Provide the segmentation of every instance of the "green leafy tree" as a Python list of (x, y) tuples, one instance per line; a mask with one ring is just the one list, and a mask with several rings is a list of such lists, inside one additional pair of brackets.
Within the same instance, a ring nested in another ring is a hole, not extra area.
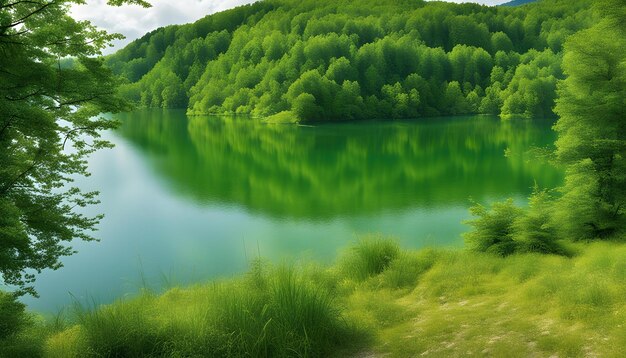
[(446, 113), (456, 115), (454, 114), (459, 114), (470, 113), (471, 107), (461, 90), (459, 82), (453, 81), (448, 83), (444, 92), (443, 99), (443, 106), (445, 109)]
[(499, 51), (503, 51), (507, 52), (512, 51), (514, 47), (513, 43), (506, 33), (502, 32), (494, 32), (491, 37), (491, 48), (494, 54)]
[(528, 62), (518, 66), (506, 89), (500, 94), (503, 104), (501, 108), (501, 116), (506, 119), (517, 116), (526, 117), (540, 117), (549, 116), (553, 114), (552, 110), (556, 96), (556, 87), (557, 79), (562, 78), (563, 75), (559, 65), (560, 61), (557, 55), (548, 50), (540, 53), (535, 51), (530, 51), (521, 59)]
[[(101, 113), (118, 111), (127, 107), (115, 94), (117, 81), (103, 65), (103, 61), (95, 57), (106, 44), (121, 36), (108, 34), (83, 21), (76, 21), (68, 15), (70, 5), (82, 1), (63, 1), (33, 0), (33, 1), (0, 1), (0, 123), (0, 273), (5, 284), (17, 286), (19, 293), (35, 293), (32, 284), (35, 278), (34, 273), (48, 268), (56, 269), (62, 266), (58, 258), (72, 253), (69, 242), (75, 239), (92, 240), (91, 234), (101, 216), (87, 217), (77, 209), (97, 202), (95, 192), (85, 193), (71, 186), (72, 176), (87, 175), (85, 158), (89, 154), (110, 144), (99, 139), (99, 132), (115, 125), (110, 121), (97, 116)], [(109, 0), (109, 4), (133, 3), (148, 6), (144, 1)], [(73, 66), (63, 66), (61, 59), (72, 56), (76, 59)]]
[(352, 67), (349, 60), (344, 57), (342, 57), (332, 62), (329, 66), (325, 76), (329, 79), (335, 81), (336, 83), (341, 85), (344, 81), (348, 80), (352, 81), (356, 80), (358, 75), (354, 67)]
[(312, 94), (308, 93), (300, 93), (293, 101), (292, 107), (294, 113), (300, 120), (305, 121), (312, 121), (321, 119), (324, 113), (323, 108), (316, 104), (316, 98)]
[[(358, 119), (400, 115), (406, 111), (396, 110), (384, 91), (414, 74), (422, 78), (419, 88), (404, 88), (406, 94), (415, 89), (419, 94), (418, 116), (434, 116), (449, 113), (449, 109), (441, 99), (449, 82), (458, 81), (470, 108), (461, 112), (483, 112), (511, 116), (552, 116), (557, 80), (564, 78), (559, 71), (563, 41), (571, 34), (592, 24), (594, 19), (588, 6), (591, 0), (555, 0), (528, 4), (524, 9), (455, 4), (441, 2), (364, 0), (360, 2), (344, 0), (297, 1), (267, 0), (210, 15), (191, 24), (164, 27), (149, 33), (107, 58), (106, 62), (114, 71), (138, 86), (124, 88), (126, 96), (146, 106), (186, 107), (189, 114), (224, 114), (236, 112), (265, 116), (291, 110), (295, 96), (288, 96), (288, 89), (311, 69), (340, 86), (346, 81), (357, 82), (360, 93), (354, 99), (362, 98), (364, 107)], [(338, 109), (336, 101), (322, 101), (316, 93), (309, 92), (328, 114), (355, 113), (352, 109)], [(181, 90), (179, 81), (167, 81), (164, 75), (171, 72), (183, 83)], [(531, 63), (542, 51), (547, 53), (542, 59)], [(333, 95), (344, 91), (335, 86)], [(483, 90), (468, 95), (478, 86)], [(548, 47), (556, 56), (548, 56)]]
[(563, 229), (569, 237), (581, 239), (612, 236), (624, 228), (626, 212), (626, 119), (626, 30), (623, 25), (626, 21), (626, 8), (621, 0), (605, 0), (596, 5), (604, 19), (591, 28), (580, 32), (570, 37), (565, 44), (563, 68), (568, 77), (560, 84), (555, 112), (560, 116), (555, 128), (560, 135), (556, 143), (558, 161), (566, 166), (566, 180), (558, 214), (564, 224)]

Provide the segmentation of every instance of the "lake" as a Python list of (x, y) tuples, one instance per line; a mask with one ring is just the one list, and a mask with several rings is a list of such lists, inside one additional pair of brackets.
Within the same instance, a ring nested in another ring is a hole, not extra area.
[(101, 242), (74, 242), (77, 254), (63, 259), (65, 268), (40, 274), (36, 286), (41, 298), (24, 297), (30, 309), (53, 313), (73, 301), (105, 303), (135, 292), (141, 287), (164, 288), (235, 275), (245, 271), (249, 260), (259, 256), (272, 262), (303, 260), (331, 263), (346, 246), (365, 235), (382, 235), (396, 238), (405, 249), (432, 246), (460, 247), (471, 200), (484, 203), (511, 197), (522, 203), (536, 181), (542, 188), (561, 185), (564, 173), (526, 153), (530, 148), (549, 146), (555, 139), (550, 120), (502, 122), (496, 117), (477, 116), (423, 119), (408, 121), (377, 121), (323, 124), (309, 126), (271, 125), (249, 118), (225, 117), (188, 117), (178, 110), (142, 110), (114, 116), (122, 122), (121, 128), (105, 134), (117, 147), (96, 153), (89, 161), (92, 177), (77, 179), (77, 185), (87, 190), (100, 190), (102, 204), (88, 209), (89, 214), (105, 213), (96, 235)]

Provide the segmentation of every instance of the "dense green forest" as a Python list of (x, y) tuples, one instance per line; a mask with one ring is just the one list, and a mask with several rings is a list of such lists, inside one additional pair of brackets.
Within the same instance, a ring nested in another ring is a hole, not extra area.
[(267, 0), (208, 16), (192, 24), (160, 28), (140, 38), (107, 59), (108, 66), (128, 80), (121, 93), (146, 107), (187, 108), (189, 114), (248, 114), (265, 117), (277, 114), (274, 120), (337, 120), (379, 118), (406, 118), (474, 113), (498, 114), (505, 118), (514, 116), (537, 117), (553, 115), (557, 81), (564, 78), (561, 66), (564, 40), (570, 35), (593, 24), (597, 17), (590, 9), (591, 2), (587, 0), (565, 0), (543, 1), (519, 7), (492, 7), (470, 4), (397, 0), (391, 1), (369, 0), (356, 3), (349, 1), (311, 1)]
[[(367, 1), (352, 6), (346, 1), (302, 3), (267, 1), (210, 16), (194, 24), (156, 30), (107, 60), (113, 70), (129, 79), (121, 91), (148, 106), (186, 106), (190, 113), (240, 113), (306, 120), (412, 116), (480, 112), (528, 116), (557, 114), (555, 150), (550, 157), (565, 169), (564, 185), (553, 190), (535, 189), (526, 207), (517, 207), (512, 200), (471, 208), (470, 230), (464, 236), (469, 250), (428, 249), (405, 253), (394, 242), (377, 238), (358, 242), (339, 257), (337, 264), (323, 269), (313, 264), (271, 266), (255, 260), (246, 276), (185, 289), (175, 288), (160, 296), (150, 292), (91, 310), (77, 305), (68, 316), (46, 320), (27, 312), (18, 295), (34, 292), (32, 272), (61, 268), (60, 257), (72, 253), (63, 243), (76, 239), (87, 240), (100, 217), (89, 218), (74, 209), (96, 203), (95, 193), (67, 187), (73, 177), (88, 174), (86, 155), (109, 144), (98, 139), (101, 131), (114, 125), (97, 113), (125, 110), (128, 106), (116, 94), (116, 80), (95, 56), (114, 37), (67, 16), (66, 0), (46, 3), (31, 1), (0, 2), (0, 69), (0, 210), (0, 270), (2, 282), (18, 286), (15, 293), (0, 292), (0, 357), (65, 357), (332, 356), (466, 356), (626, 356), (626, 246), (626, 110), (626, 7), (623, 0), (602, 0), (591, 12), (590, 1), (544, 1), (514, 9), (409, 1)], [(246, 171), (270, 188), (274, 182), (261, 172), (264, 165), (278, 165), (286, 176), (296, 173), (288, 161), (274, 161), (266, 153), (286, 146), (300, 158), (319, 160), (316, 144), (292, 132), (272, 133), (278, 126), (269, 126), (256, 133), (246, 133), (233, 122), (192, 118), (186, 130), (187, 147), (171, 156), (197, 160), (165, 165), (212, 166), (224, 171)], [(510, 135), (504, 125), (502, 132), (489, 133), (482, 143), (443, 135), (440, 146), (471, 165), (481, 163), (456, 153), (465, 145), (488, 151)], [(433, 157), (403, 146), (403, 138), (388, 130), (379, 146), (397, 151), (398, 172), (380, 180), (403, 177), (404, 157), (411, 161)], [(144, 134), (129, 126), (121, 135), (154, 150), (170, 149), (158, 129)], [(211, 156), (223, 146), (232, 150), (230, 163)], [(262, 143), (256, 151), (237, 149), (241, 142)], [(60, 57), (77, 56), (77, 66), (62, 66)], [(209, 131), (224, 133), (219, 143), (201, 135)], [(360, 154), (357, 132), (349, 155)], [(426, 130), (409, 132), (414, 139), (432, 135)], [(109, 0), (109, 4), (144, 3), (139, 0)], [(468, 133), (489, 131), (471, 122)], [(284, 188), (287, 199), (301, 188)], [(343, 170), (353, 162), (346, 152)], [(426, 161), (420, 174), (431, 175)], [(321, 167), (329, 171), (338, 170), (330, 163)], [(522, 145), (526, 139), (514, 133), (515, 139)], [(316, 180), (316, 172), (301, 177)]]
[(524, 5), (533, 2), (537, 0), (515, 0), (499, 5), (502, 6), (517, 6)]

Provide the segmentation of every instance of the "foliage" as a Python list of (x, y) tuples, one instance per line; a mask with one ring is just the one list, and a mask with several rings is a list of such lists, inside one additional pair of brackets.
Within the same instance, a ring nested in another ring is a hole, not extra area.
[(465, 223), (473, 227), (473, 230), (464, 234), (464, 238), (470, 249), (481, 252), (488, 252), (504, 256), (509, 255), (517, 251), (517, 244), (514, 239), (514, 231), (513, 224), (523, 213), (522, 209), (517, 208), (511, 198), (506, 201), (493, 203), (490, 210), (480, 204), (476, 204), (470, 208), (470, 212), (476, 219), (466, 221)]
[(566, 42), (563, 67), (567, 77), (559, 86), (556, 109), (559, 119), (555, 127), (559, 135), (556, 154), (558, 162), (566, 167), (566, 183), (562, 190), (562, 198), (559, 203), (558, 215), (563, 225), (563, 234), (575, 239), (605, 238), (618, 235), (626, 226), (626, 125), (625, 117), (626, 79), (626, 31), (622, 25), (626, 19), (624, 3), (618, 0), (608, 0), (597, 3), (597, 10), (602, 13), (604, 19), (595, 25), (570, 37)]
[(4, 340), (22, 330), (29, 322), (28, 316), (25, 312), (25, 305), (17, 301), (15, 295), (0, 291), (0, 341)]
[[(87, 175), (85, 158), (93, 151), (108, 146), (107, 142), (98, 139), (100, 131), (111, 127), (114, 123), (97, 117), (101, 112), (113, 112), (126, 108), (125, 102), (115, 95), (117, 80), (96, 56), (108, 42), (120, 36), (99, 31), (89, 23), (76, 21), (67, 14), (70, 5), (79, 1), (18, 1), (0, 3), (0, 114), (0, 213), (0, 273), (5, 284), (16, 286), (19, 293), (35, 293), (31, 285), (34, 280), (33, 271), (60, 267), (59, 257), (71, 254), (72, 250), (66, 243), (76, 239), (92, 240), (91, 232), (101, 217), (88, 217), (81, 213), (80, 208), (97, 202), (94, 192), (85, 193), (71, 186), (72, 177)], [(61, 60), (69, 56), (75, 57), (73, 61)], [(129, 1), (136, 4), (147, 5), (142, 1)], [(113, 1), (117, 5), (127, 1)]]
[(80, 319), (47, 338), (45, 357), (112, 356), (111, 352), (128, 355), (139, 352), (160, 356), (211, 357), (229, 356), (345, 356), (366, 350), (369, 354), (399, 356), (462, 356), (471, 353), (499, 356), (585, 356), (621, 357), (625, 354), (623, 322), (626, 318), (626, 264), (623, 259), (626, 249), (622, 243), (575, 244), (576, 256), (564, 257), (527, 253), (506, 257), (460, 250), (427, 249), (415, 252), (401, 251), (385, 270), (364, 280), (341, 269), (342, 263), (332, 267), (299, 269), (269, 266), (256, 262), (246, 276), (185, 288), (174, 288), (159, 296), (149, 294), (80, 312)]
[(540, 190), (536, 184), (534, 190), (529, 199), (529, 205), (522, 215), (517, 218), (513, 224), (514, 238), (517, 242), (519, 252), (534, 252), (548, 254), (567, 254), (567, 252), (558, 240), (560, 237), (557, 230), (554, 215), (554, 200), (551, 195), (547, 190)]
[(516, 116), (551, 116), (554, 103), (556, 81), (564, 77), (560, 70), (562, 44), (569, 35), (592, 24), (595, 19), (588, 0), (564, 1), (544, 1), (522, 7), (489, 7), (472, 4), (453, 4), (441, 2), (368, 0), (364, 2), (269, 0), (210, 15), (192, 24), (162, 28), (145, 35), (107, 59), (108, 66), (129, 80), (122, 93), (145, 106), (187, 108), (189, 114), (247, 114), (267, 116), (282, 112), (301, 121), (342, 120), (376, 118), (403, 118), (470, 113), (502, 114), (505, 118)]
[(0, 357), (41, 357), (43, 345), (45, 338), (49, 333), (45, 328), (37, 325), (31, 313), (26, 312), (25, 305), (17, 300), (17, 295), (0, 291)]
[(515, 205), (512, 199), (502, 202), (493, 203), (490, 210), (481, 205), (477, 204), (470, 208), (470, 213), (477, 218), (465, 222), (472, 227), (471, 231), (464, 234), (464, 238), (470, 249), (479, 252), (489, 252), (504, 256), (516, 253), (535, 253), (569, 255), (568, 250), (564, 247), (557, 229), (557, 223), (555, 217), (555, 200), (547, 190), (540, 190), (536, 184), (529, 200), (529, 206), (525, 208), (520, 208)]

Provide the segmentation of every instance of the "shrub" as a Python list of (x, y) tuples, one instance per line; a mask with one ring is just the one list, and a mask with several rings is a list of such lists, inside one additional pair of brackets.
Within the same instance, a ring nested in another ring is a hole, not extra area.
[(32, 317), (25, 310), (25, 305), (17, 301), (17, 296), (10, 293), (0, 291), (0, 357), (31, 357), (33, 358), (41, 356), (44, 337), (46, 333), (35, 327)]
[(474, 205), (470, 209), (470, 213), (477, 218), (464, 222), (474, 228), (469, 232), (462, 234), (470, 249), (481, 252), (489, 252), (504, 256), (510, 255), (517, 251), (517, 244), (514, 240), (514, 229), (513, 224), (523, 213), (522, 209), (515, 206), (512, 199), (505, 200), (507, 201), (493, 203), (490, 210), (479, 204)]
[(29, 318), (25, 312), (25, 305), (17, 301), (15, 295), (0, 291), (0, 341), (8, 338), (20, 332), (29, 322)]
[(522, 252), (534, 252), (548, 254), (566, 254), (566, 250), (558, 241), (557, 231), (553, 224), (553, 220), (554, 202), (549, 192), (545, 190), (540, 190), (536, 185), (529, 199), (529, 206), (525, 213), (517, 218), (513, 224), (514, 238), (518, 243), (518, 249)]

